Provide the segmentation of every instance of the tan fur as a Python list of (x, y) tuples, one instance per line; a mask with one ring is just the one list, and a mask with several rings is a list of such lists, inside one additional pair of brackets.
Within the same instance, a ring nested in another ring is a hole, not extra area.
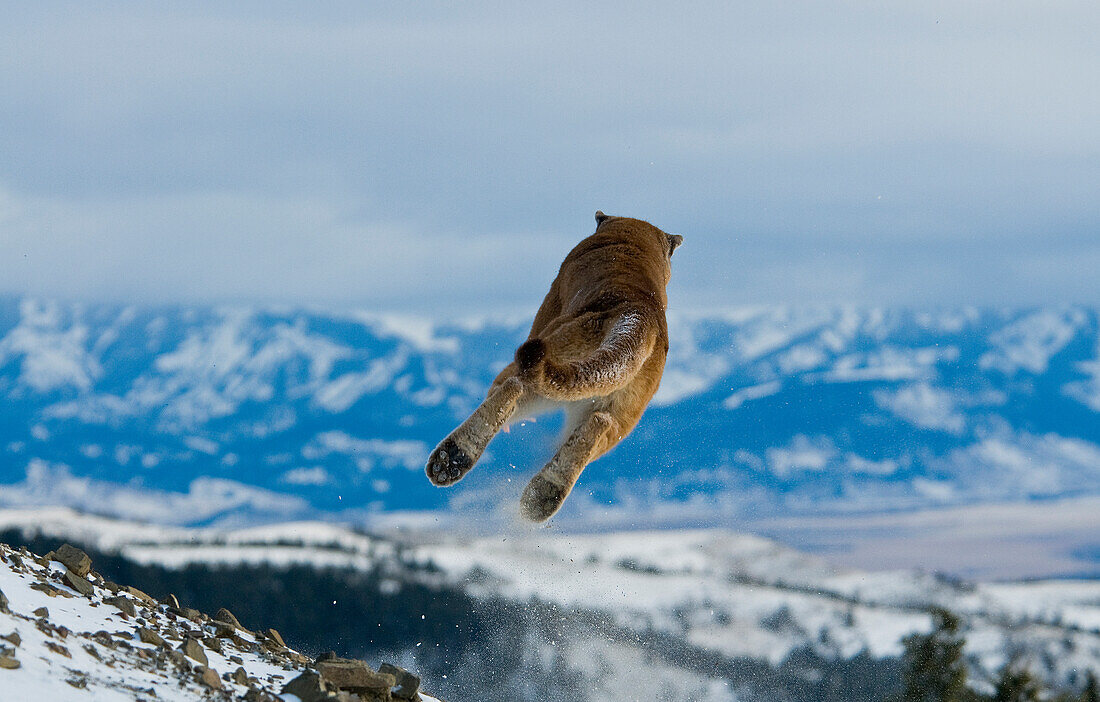
[(431, 453), (425, 470), (435, 485), (453, 485), (471, 469), (493, 437), (512, 419), (562, 407), (567, 413), (566, 438), (552, 460), (530, 481), (521, 498), (521, 514), (533, 521), (545, 521), (559, 509), (586, 465), (606, 453), (634, 428), (660, 383), (668, 348), (666, 285), (671, 277), (670, 257), (683, 238), (665, 233), (644, 221), (596, 213), (597, 231), (570, 251), (535, 317), (528, 339), (516, 352), (516, 359), (495, 378), (484, 403)]

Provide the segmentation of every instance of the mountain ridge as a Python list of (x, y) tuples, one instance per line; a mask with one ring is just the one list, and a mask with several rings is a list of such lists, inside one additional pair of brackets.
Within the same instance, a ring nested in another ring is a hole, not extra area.
[[(375, 312), (232, 307), (153, 307), (68, 304), (26, 298), (0, 300), (0, 456), (0, 504), (64, 504), (149, 521), (184, 524), (262, 521), (325, 515), (354, 520), (397, 510), (498, 513), (549, 454), (559, 420), (521, 421), (492, 445), (482, 465), (455, 489), (438, 491), (420, 473), (428, 449), (481, 400), (486, 386), (527, 333), (523, 320), (485, 318), (445, 324)], [(898, 309), (756, 307), (717, 313), (670, 313), (670, 357), (661, 389), (637, 429), (619, 448), (587, 470), (561, 519), (627, 508), (637, 514), (678, 505), (721, 519), (758, 515), (869, 512), (1100, 494), (1100, 343), (1096, 309), (1081, 307), (992, 310), (969, 308), (936, 312)]]

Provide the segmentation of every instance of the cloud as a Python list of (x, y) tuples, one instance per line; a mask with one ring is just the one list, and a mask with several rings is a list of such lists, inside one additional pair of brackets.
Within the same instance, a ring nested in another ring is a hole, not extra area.
[[(1094, 235), (1100, 212), (1094, 194), (1100, 182), (1100, 96), (1091, 86), (1100, 67), (1100, 7), (1064, 1), (1039, 8), (1019, 0), (989, 8), (937, 1), (907, 8), (866, 2), (763, 5), (695, 4), (690, 9), (621, 3), (526, 6), (496, 3), (389, 8), (348, 4), (306, 9), (287, 4), (203, 3), (137, 9), (126, 4), (67, 7), (44, 3), (9, 14), (0, 36), (0, 91), (21, 97), (0, 107), (0, 224), (5, 242), (30, 247), (57, 266), (0, 262), (0, 277), (13, 292), (30, 285), (62, 295), (375, 301), (405, 307), (455, 306), (533, 304), (565, 251), (590, 229), (594, 209), (640, 216), (686, 236), (676, 284), (685, 296), (711, 295), (716, 302), (797, 301), (807, 297), (915, 302), (949, 295), (984, 302), (1096, 296), (1100, 286), (1082, 265), (1060, 278), (1047, 272), (1061, 263), (1100, 258)], [(1023, 269), (1023, 288), (1007, 279)]]

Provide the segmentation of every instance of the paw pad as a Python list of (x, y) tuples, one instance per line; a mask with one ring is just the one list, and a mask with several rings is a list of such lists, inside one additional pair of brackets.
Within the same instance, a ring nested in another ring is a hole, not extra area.
[(449, 438), (443, 441), (432, 454), (426, 466), (426, 474), (433, 483), (438, 486), (445, 486), (453, 484), (459, 480), (472, 468), (473, 462), (469, 455), (457, 445), (453, 439)]
[(536, 522), (541, 522), (548, 519), (559, 510), (568, 494), (570, 489), (552, 483), (539, 473), (530, 482), (525, 489), (521, 498), (521, 513), (526, 519)]

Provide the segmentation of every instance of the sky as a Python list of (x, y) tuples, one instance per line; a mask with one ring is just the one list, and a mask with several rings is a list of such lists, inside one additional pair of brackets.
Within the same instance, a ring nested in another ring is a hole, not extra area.
[(0, 294), (139, 303), (243, 302), (349, 306), (443, 314), (527, 310), (538, 304), (568, 249), (594, 230), (593, 211), (641, 218), (686, 239), (674, 259), (671, 306), (686, 308), (835, 303), (930, 306), (1090, 303), (1100, 298), (1100, 8), (1096, 1), (754, 2), (361, 3), (357, 2), (18, 3), (0, 2)]

